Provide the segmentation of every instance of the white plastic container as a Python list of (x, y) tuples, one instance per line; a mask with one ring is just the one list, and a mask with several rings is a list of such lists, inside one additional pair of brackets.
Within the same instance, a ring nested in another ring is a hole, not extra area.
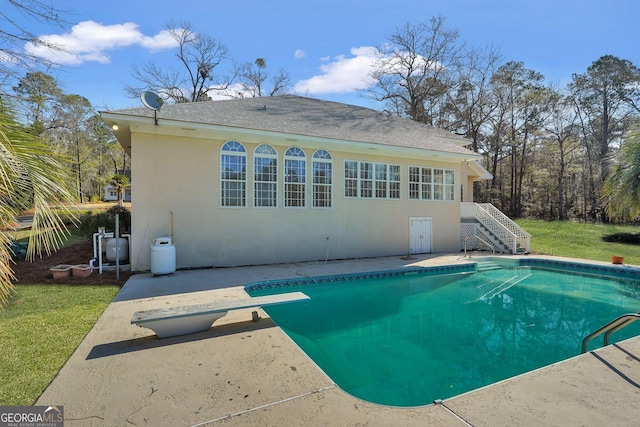
[(118, 258), (120, 262), (124, 261), (128, 259), (128, 243), (127, 239), (123, 238), (112, 238), (106, 241), (106, 257), (108, 261), (113, 262)]
[(174, 273), (176, 269), (176, 258), (175, 245), (173, 245), (170, 237), (161, 237), (154, 239), (151, 248), (151, 273), (156, 276), (167, 275)]

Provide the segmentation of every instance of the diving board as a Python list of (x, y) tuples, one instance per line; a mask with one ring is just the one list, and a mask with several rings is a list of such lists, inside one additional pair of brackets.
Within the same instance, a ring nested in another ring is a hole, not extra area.
[(159, 338), (165, 338), (209, 330), (214, 321), (226, 315), (228, 311), (242, 309), (263, 307), (271, 305), (309, 300), (309, 296), (301, 292), (289, 293), (231, 300), (219, 300), (207, 303), (147, 310), (135, 312), (130, 323), (153, 330)]

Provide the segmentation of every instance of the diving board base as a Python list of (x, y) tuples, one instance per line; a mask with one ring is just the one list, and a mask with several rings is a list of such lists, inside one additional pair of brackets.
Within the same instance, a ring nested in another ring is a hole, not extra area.
[(206, 331), (210, 329), (215, 321), (225, 316), (229, 312), (226, 311), (209, 314), (197, 315), (186, 317), (167, 319), (161, 319), (147, 322), (137, 325), (150, 329), (155, 332), (158, 338), (165, 338)]

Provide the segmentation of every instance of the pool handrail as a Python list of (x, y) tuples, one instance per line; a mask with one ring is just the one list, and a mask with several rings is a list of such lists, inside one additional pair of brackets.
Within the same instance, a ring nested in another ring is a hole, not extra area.
[(603, 345), (608, 346), (609, 337), (612, 333), (617, 331), (640, 319), (640, 312), (636, 313), (628, 313), (620, 316), (598, 329), (585, 337), (582, 342), (581, 353), (586, 353), (588, 344), (590, 340), (604, 333), (605, 333)]

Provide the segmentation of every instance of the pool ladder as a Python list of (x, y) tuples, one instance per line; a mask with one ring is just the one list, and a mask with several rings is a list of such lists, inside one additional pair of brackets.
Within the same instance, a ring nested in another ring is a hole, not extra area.
[(581, 353), (586, 353), (588, 344), (590, 340), (604, 333), (605, 333), (603, 342), (603, 346), (607, 346), (609, 341), (609, 336), (613, 333), (640, 319), (640, 312), (636, 313), (630, 313), (622, 315), (603, 326), (585, 337), (582, 342)]

